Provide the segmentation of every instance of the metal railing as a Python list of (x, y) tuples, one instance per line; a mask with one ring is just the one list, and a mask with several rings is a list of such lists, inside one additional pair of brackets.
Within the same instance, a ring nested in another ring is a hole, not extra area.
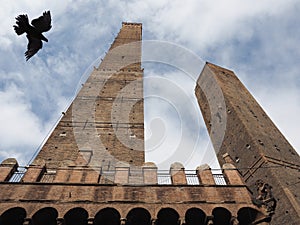
[(200, 184), (197, 174), (193, 173), (195, 174), (191, 174), (187, 173), (186, 176), (188, 186), (189, 185), (198, 185)]
[(18, 167), (17, 171), (15, 171), (9, 180), (9, 182), (16, 183), (21, 181), (24, 175), (27, 170), (27, 168), (25, 167), (19, 166), (21, 167)]
[[(158, 170), (157, 173), (157, 180), (159, 185), (172, 185), (172, 180), (169, 171), (165, 170)], [(195, 171), (193, 170), (186, 170), (185, 173), (188, 186), (189, 185), (201, 185), (201, 184)], [(24, 175), (28, 168), (20, 166), (14, 173), (8, 182), (14, 183), (18, 182), (22, 182), (21, 181)], [(222, 173), (212, 173), (216, 185), (227, 185), (226, 179)], [(40, 181), (41, 182), (53, 182), (54, 178), (55, 178), (56, 172), (54, 171), (46, 171), (43, 175)], [(115, 171), (103, 171), (101, 176), (113, 178), (115, 174)], [(131, 173), (133, 172), (132, 170)]]
[(157, 176), (158, 184), (163, 185), (170, 185), (172, 184), (171, 175), (168, 173), (163, 172), (165, 173), (163, 173), (158, 171)]
[(213, 174), (214, 182), (215, 180), (216, 185), (227, 185), (226, 179), (225, 178), (223, 174)]
[[(171, 176), (169, 173), (164, 171), (162, 172), (158, 170), (157, 176), (158, 180), (158, 184), (163, 185), (172, 185), (172, 181)], [(187, 183), (189, 185), (199, 185), (201, 184), (195, 171), (191, 171), (187, 170), (185, 172)], [(226, 179), (225, 178), (223, 174), (219, 173), (217, 174), (212, 174), (216, 185), (227, 185)]]

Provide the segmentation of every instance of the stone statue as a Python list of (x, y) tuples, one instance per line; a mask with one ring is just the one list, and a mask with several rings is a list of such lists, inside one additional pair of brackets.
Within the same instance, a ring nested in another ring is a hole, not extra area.
[(259, 207), (260, 207), (262, 206), (266, 208), (267, 212), (273, 214), (275, 210), (277, 203), (277, 202), (273, 195), (272, 190), (272, 186), (266, 183), (261, 180), (257, 180), (255, 183), (255, 184), (257, 188), (257, 197), (253, 199), (253, 203)]

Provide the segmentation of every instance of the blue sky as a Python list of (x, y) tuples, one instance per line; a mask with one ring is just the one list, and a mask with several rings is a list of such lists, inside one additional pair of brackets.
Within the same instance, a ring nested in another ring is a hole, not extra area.
[[(0, 125), (0, 161), (8, 157), (16, 157), (20, 164), (25, 165), (39, 147), (71, 100), (97, 58), (101, 57), (109, 47), (121, 27), (122, 21), (143, 23), (143, 40), (152, 40), (168, 42), (192, 52), (204, 61), (209, 61), (233, 70), (254, 96), (281, 131), (299, 153), (300, 149), (300, 75), (300, 29), (300, 2), (296, 0), (281, 0), (277, 1), (265, 0), (244, 1), (232, 0), (223, 1), (193, 0), (182, 1), (178, 0), (112, 1), (78, 1), (12, 0), (1, 0), (0, 25)], [(162, 168), (168, 168), (169, 159), (180, 161), (189, 169), (194, 169), (197, 165), (208, 163), (213, 167), (217, 166), (208, 139), (199, 110), (195, 105), (193, 80), (177, 68), (169, 68), (154, 62), (144, 64), (146, 80), (151, 80), (150, 85), (145, 84), (146, 138), (152, 140), (158, 129), (164, 131), (158, 138), (161, 142), (157, 145), (146, 141), (146, 160), (155, 162)], [(50, 10), (52, 15), (53, 28), (44, 35), (50, 40), (33, 58), (26, 62), (24, 55), (27, 44), (26, 36), (17, 36), (13, 30), (16, 15), (25, 13), (32, 19), (39, 17), (44, 10)], [(179, 145), (178, 140), (182, 140), (186, 149), (192, 149), (183, 160), (182, 154), (187, 154), (177, 150)], [(159, 82), (154, 82), (158, 77), (166, 80), (166, 86), (161, 86)], [(176, 93), (184, 97), (176, 100), (171, 98)], [(188, 106), (188, 110), (182, 110)], [(166, 67), (162, 70), (156, 69)]]

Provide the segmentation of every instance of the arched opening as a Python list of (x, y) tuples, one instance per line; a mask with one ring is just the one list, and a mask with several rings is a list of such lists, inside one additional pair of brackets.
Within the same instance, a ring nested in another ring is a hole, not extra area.
[(79, 208), (74, 208), (70, 210), (66, 213), (64, 217), (65, 225), (87, 225), (88, 221), (88, 213), (85, 209), (78, 207)]
[(10, 209), (9, 209), (4, 212), (0, 217), (0, 224), (7, 225), (23, 225), (24, 220), (26, 217), (26, 213), (25, 209), (24, 209), (20, 207), (15, 207)]
[(101, 210), (95, 215), (94, 222), (93, 224), (96, 225), (120, 225), (120, 214), (116, 209), (107, 207)]
[(206, 215), (201, 209), (195, 208), (191, 208), (187, 210), (185, 216), (185, 221), (186, 225), (205, 225), (206, 221)]
[(50, 207), (46, 207), (39, 210), (32, 216), (32, 219), (30, 225), (56, 225), (57, 223), (56, 218), (57, 220), (58, 213), (56, 209)]
[(135, 208), (131, 210), (130, 210), (128, 214), (127, 213), (126, 221), (126, 225), (150, 225), (151, 223), (151, 216), (149, 212), (146, 209), (142, 208)]
[(174, 209), (170, 208), (164, 208), (160, 210), (157, 215), (157, 220), (156, 225), (178, 225), (179, 215)]
[(218, 207), (214, 209), (212, 213), (213, 217), (213, 224), (216, 225), (230, 225), (231, 221), (231, 216), (232, 218), (230, 211), (227, 210), (227, 209), (220, 207)]
[(240, 225), (244, 225), (253, 224), (251, 223), (257, 220), (262, 219), (265, 217), (261, 212), (260, 212), (255, 209), (248, 207), (244, 207), (239, 210), (237, 215), (238, 215), (237, 219), (238, 219)]

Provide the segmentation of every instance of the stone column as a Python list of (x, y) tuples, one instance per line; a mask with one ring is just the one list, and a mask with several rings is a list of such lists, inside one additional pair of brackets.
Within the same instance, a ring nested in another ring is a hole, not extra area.
[(119, 184), (128, 184), (129, 180), (129, 168), (130, 168), (128, 164), (124, 163), (117, 163), (115, 170), (116, 170), (115, 172), (114, 183)]
[(186, 177), (185, 173), (185, 170), (182, 164), (178, 162), (176, 162), (172, 164), (170, 168), (170, 173), (173, 186), (174, 185), (188, 184), (187, 183)]
[(9, 180), (13, 175), (15, 171), (16, 173), (18, 166), (18, 164), (15, 158), (7, 158), (9, 159), (5, 159), (0, 165), (0, 182), (5, 181), (9, 181)]
[(150, 162), (146, 162), (142, 167), (143, 175), (143, 183), (146, 184), (156, 184), (158, 183), (157, 172), (157, 165), (156, 167), (155, 163)]
[(245, 184), (242, 179), (238, 171), (234, 165), (229, 163), (226, 163), (222, 166), (223, 172), (228, 181), (230, 185), (245, 185)]
[(41, 178), (46, 169), (44, 160), (36, 160), (34, 164), (32, 164), (28, 167), (26, 172), (23, 178), (22, 179), (23, 182), (36, 182), (40, 181)]
[(205, 165), (198, 166), (196, 170), (197, 178), (198, 176), (199, 182), (200, 184), (209, 185), (215, 185), (215, 181), (212, 174), (211, 169), (208, 164), (203, 164)]

